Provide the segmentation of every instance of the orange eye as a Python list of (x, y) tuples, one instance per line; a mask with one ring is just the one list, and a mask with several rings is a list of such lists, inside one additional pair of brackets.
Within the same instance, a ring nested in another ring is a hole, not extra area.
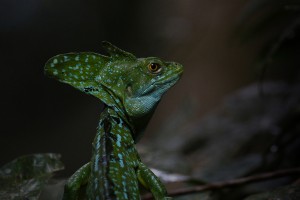
[(148, 70), (152, 73), (159, 73), (161, 70), (161, 66), (157, 63), (150, 63), (148, 66)]

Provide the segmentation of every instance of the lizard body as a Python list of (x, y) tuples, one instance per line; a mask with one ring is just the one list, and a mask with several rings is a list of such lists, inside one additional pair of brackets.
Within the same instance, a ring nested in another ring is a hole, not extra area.
[(166, 189), (160, 181), (142, 162), (134, 146), (141, 136), (157, 105), (163, 94), (179, 80), (183, 70), (181, 65), (174, 62), (166, 62), (158, 58), (153, 57), (145, 58), (137, 58), (133, 55), (118, 48), (107, 42), (103, 42), (104, 47), (111, 56), (105, 56), (94, 53), (73, 53), (58, 55), (48, 60), (45, 66), (45, 73), (50, 76), (62, 82), (69, 84), (85, 93), (90, 94), (100, 99), (106, 105), (100, 116), (100, 120), (95, 138), (93, 142), (93, 151), (91, 161), (75, 172), (67, 182), (65, 186), (64, 200), (77, 199), (102, 200), (110, 199), (125, 200), (125, 199), (136, 200), (140, 199), (138, 181), (147, 189), (151, 191), (155, 199), (168, 199)]

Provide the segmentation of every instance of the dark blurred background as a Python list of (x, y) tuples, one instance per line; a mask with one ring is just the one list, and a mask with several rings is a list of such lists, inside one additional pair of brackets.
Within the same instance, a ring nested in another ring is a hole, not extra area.
[[(261, 95), (264, 81), (279, 81), (288, 85), (268, 87), (264, 93), (276, 91), (282, 92), (286, 91), (297, 83), (299, 60), (296, 53), (299, 42), (297, 29), (298, 25), (299, 1), (239, 0), (223, 1), (219, 0), (209, 1), (196, 0), (178, 1), (165, 0), (139, 1), (63, 0), (1, 0), (0, 5), (0, 28), (1, 112), (0, 163), (1, 165), (21, 155), (42, 152), (53, 152), (62, 154), (62, 159), (66, 167), (64, 175), (68, 176), (91, 158), (91, 143), (95, 134), (101, 108), (101, 103), (96, 99), (58, 82), (44, 76), (43, 69), (46, 60), (57, 54), (78, 51), (89, 51), (105, 53), (101, 47), (101, 41), (106, 40), (134, 54), (138, 57), (155, 56), (181, 63), (186, 67), (181, 81), (165, 95), (150, 123), (144, 137), (140, 142), (139, 148), (143, 152), (147, 146), (156, 147), (154, 143), (158, 141), (157, 149), (171, 146), (168, 150), (173, 151), (178, 147), (186, 154), (194, 153), (191, 159), (195, 157), (199, 146), (207, 145), (207, 139), (203, 140), (203, 130), (198, 127), (205, 116), (217, 110), (223, 103), (225, 97), (253, 83), (257, 83), (252, 89), (243, 93), (246, 100), (251, 98), (253, 93)], [(185, 146), (175, 145), (178, 140), (195, 137), (198, 142), (190, 149)], [(261, 141), (269, 144), (269, 137), (265, 136), (258, 139), (250, 138), (255, 141)], [(233, 108), (246, 115), (243, 110), (236, 106), (240, 101), (232, 104)], [(172, 133), (166, 137), (161, 136), (163, 129)], [(212, 138), (224, 137), (228, 132), (222, 130), (223, 136), (216, 135)], [(257, 105), (254, 101), (250, 101), (249, 106)], [(180, 124), (180, 128), (174, 128), (174, 123)], [(266, 106), (262, 105), (257, 110), (264, 110)], [(220, 121), (216, 120), (215, 126), (220, 125)], [(223, 145), (210, 147), (218, 149)], [(237, 153), (241, 150), (237, 144)], [(240, 130), (239, 136), (245, 134)], [(223, 148), (234, 145), (230, 143)], [(273, 106), (278, 109), (280, 104)], [(260, 112), (255, 113), (261, 117)], [(197, 170), (202, 165), (197, 165)], [(295, 123), (299, 122), (297, 117)], [(282, 49), (281, 54), (277, 53)]]

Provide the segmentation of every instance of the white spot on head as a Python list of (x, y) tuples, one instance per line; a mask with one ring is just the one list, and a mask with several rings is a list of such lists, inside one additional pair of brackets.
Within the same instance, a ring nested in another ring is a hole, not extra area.
[(55, 58), (53, 61), (54, 64), (57, 64), (58, 62), (57, 58), (56, 60)]
[(68, 61), (69, 60), (68, 56), (64, 56), (64, 61)]

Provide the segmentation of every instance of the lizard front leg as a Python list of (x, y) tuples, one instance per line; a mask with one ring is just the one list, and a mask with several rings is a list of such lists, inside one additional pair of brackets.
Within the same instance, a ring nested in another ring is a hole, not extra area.
[(146, 189), (150, 190), (153, 196), (156, 200), (169, 200), (173, 199), (171, 197), (167, 197), (167, 192), (165, 187), (161, 182), (157, 176), (148, 168), (141, 162), (140, 161), (138, 167), (137, 172), (137, 176), (139, 181)]
[(73, 174), (68, 180), (65, 185), (64, 191), (63, 200), (77, 200), (79, 197), (80, 189), (81, 189), (83, 185), (87, 184), (90, 174), (91, 170), (90, 163), (89, 161), (88, 163), (84, 165)]

